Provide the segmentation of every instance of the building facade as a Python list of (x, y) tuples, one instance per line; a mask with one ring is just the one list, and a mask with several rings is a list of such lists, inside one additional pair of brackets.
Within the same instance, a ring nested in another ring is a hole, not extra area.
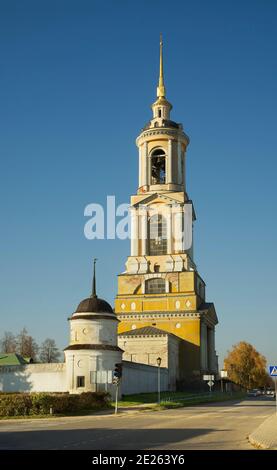
[[(157, 89), (157, 99), (152, 106), (153, 116), (149, 123), (145, 126), (136, 141), (139, 155), (139, 177), (137, 193), (131, 197), (131, 252), (126, 263), (126, 270), (118, 276), (118, 291), (115, 302), (115, 311), (120, 322), (119, 327), (120, 337), (127, 332), (145, 327), (152, 327), (168, 332), (181, 340), (176, 358), (178, 365), (177, 377), (180, 382), (190, 381), (200, 377), (202, 373), (215, 373), (217, 368), (215, 345), (215, 327), (218, 322), (213, 303), (206, 302), (205, 283), (201, 277), (194, 262), (193, 243), (193, 224), (196, 219), (193, 204), (186, 191), (186, 155), (189, 139), (182, 126), (171, 119), (172, 106), (166, 98), (163, 71), (162, 40), (160, 46), (160, 66), (159, 83)], [(149, 340), (145, 341), (141, 340), (141, 347), (145, 354), (149, 346)], [(125, 340), (125, 347), (130, 349)]]

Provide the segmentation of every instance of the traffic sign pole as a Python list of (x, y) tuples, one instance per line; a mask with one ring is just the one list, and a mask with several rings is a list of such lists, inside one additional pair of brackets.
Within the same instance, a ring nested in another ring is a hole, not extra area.
[(276, 416), (277, 414), (277, 365), (271, 365), (273, 366), (269, 366), (269, 373), (271, 377), (274, 377), (275, 381), (275, 394), (276, 410)]
[(276, 408), (276, 416), (277, 414), (277, 378), (275, 375), (275, 394)]
[(120, 380), (122, 376), (122, 363), (116, 363), (115, 365), (115, 369), (113, 372), (113, 376), (112, 383), (116, 386), (115, 403), (115, 414), (117, 414), (118, 410), (118, 398), (119, 390)]
[(117, 414), (118, 410), (118, 392), (119, 386), (118, 381), (116, 385), (116, 389), (115, 404), (115, 414)]

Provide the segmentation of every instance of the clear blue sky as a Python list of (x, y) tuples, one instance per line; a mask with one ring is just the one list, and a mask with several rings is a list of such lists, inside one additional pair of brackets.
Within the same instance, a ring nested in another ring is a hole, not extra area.
[(67, 344), (69, 335), (67, 319), (81, 299), (89, 295), (91, 282), (91, 258), (98, 256), (98, 294), (112, 303), (116, 292), (117, 274), (122, 271), (129, 249), (129, 241), (87, 241), (83, 234), (85, 204), (92, 202), (104, 203), (107, 194), (116, 196), (118, 203), (127, 202), (137, 188), (138, 158), (134, 139), (151, 116), (150, 107), (155, 98), (158, 69), (159, 32), (163, 32), (167, 97), (174, 105), (172, 118), (182, 123), (191, 140), (187, 155), (188, 192), (195, 204), (197, 219), (195, 227), (195, 258), (200, 273), (207, 283), (207, 301), (214, 301), (220, 322), (217, 332), (217, 347), (221, 361), (227, 350), (240, 340), (250, 341), (272, 362), (277, 362), (276, 327), (276, 199), (277, 19), (277, 2), (273, 0), (215, 1), (157, 1), (29, 0), (0, 0), (0, 79), (1, 229), (0, 233), (1, 253), (0, 298), (1, 333), (5, 330), (16, 332), (24, 326), (39, 342), (48, 336), (55, 338), (61, 348)]

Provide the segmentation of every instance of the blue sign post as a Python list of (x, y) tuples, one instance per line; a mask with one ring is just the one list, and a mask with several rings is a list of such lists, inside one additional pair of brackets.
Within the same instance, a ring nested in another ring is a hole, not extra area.
[(269, 366), (269, 374), (270, 376), (275, 378), (275, 392), (276, 408), (276, 415), (277, 413), (277, 365), (272, 365), (274, 366)]

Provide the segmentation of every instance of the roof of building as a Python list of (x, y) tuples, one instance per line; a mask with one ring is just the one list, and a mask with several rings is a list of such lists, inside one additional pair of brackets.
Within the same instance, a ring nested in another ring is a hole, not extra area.
[(93, 273), (92, 288), (92, 292), (90, 297), (86, 298), (80, 302), (73, 316), (77, 313), (107, 313), (115, 315), (113, 309), (110, 304), (103, 299), (98, 298), (96, 291), (96, 272), (95, 267), (97, 259), (94, 257), (93, 264)]
[(198, 310), (207, 310), (213, 307), (214, 304), (210, 302), (203, 302), (200, 306)]
[(104, 300), (93, 295), (81, 301), (76, 310), (75, 313), (107, 313), (114, 314), (114, 312), (110, 304)]
[(65, 348), (64, 351), (71, 350), (106, 350), (117, 351), (121, 351), (123, 350), (116, 345), (95, 344), (74, 344)]
[(30, 358), (26, 359), (19, 354), (15, 353), (0, 353), (0, 366), (22, 365), (32, 362)]
[(163, 335), (163, 336), (167, 335), (171, 335), (172, 334), (166, 331), (151, 326), (147, 326), (145, 327), (140, 327), (142, 328), (135, 329), (120, 333), (118, 336), (159, 336)]

